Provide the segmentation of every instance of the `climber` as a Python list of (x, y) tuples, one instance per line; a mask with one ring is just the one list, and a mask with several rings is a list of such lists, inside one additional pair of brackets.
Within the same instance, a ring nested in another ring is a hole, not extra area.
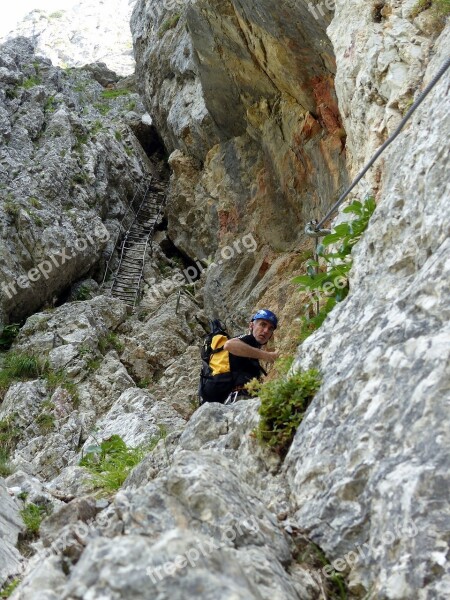
[(278, 352), (261, 349), (271, 338), (278, 324), (278, 320), (275, 314), (268, 310), (259, 310), (253, 315), (249, 324), (249, 334), (230, 339), (224, 325), (217, 319), (211, 321), (211, 331), (204, 338), (201, 350), (202, 365), (199, 384), (199, 400), (200, 406), (206, 402), (216, 402), (230, 404), (234, 402), (240, 397), (248, 397), (249, 393), (244, 388), (245, 384), (255, 378), (259, 379), (265, 372), (258, 360), (273, 362), (278, 358)]
[(249, 397), (248, 393), (244, 388), (245, 384), (255, 378), (260, 378), (262, 374), (266, 374), (258, 361), (274, 362), (278, 357), (279, 353), (276, 351), (269, 351), (261, 349), (271, 339), (278, 324), (278, 320), (275, 314), (269, 310), (264, 309), (258, 311), (253, 315), (249, 324), (249, 333), (238, 337), (229, 339), (224, 345), (224, 350), (228, 351), (230, 356), (230, 369), (234, 376), (234, 386), (230, 395), (225, 402), (226, 405), (234, 402), (241, 397)]

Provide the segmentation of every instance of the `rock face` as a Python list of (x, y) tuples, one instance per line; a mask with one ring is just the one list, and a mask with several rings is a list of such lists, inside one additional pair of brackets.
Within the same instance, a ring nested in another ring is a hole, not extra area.
[(144, 110), (136, 94), (124, 90), (120, 92), (105, 90), (87, 70), (65, 71), (52, 66), (49, 60), (37, 57), (31, 43), (22, 37), (0, 46), (0, 132), (2, 143), (0, 150), (0, 220), (2, 229), (0, 274), (1, 282), (0, 320), (17, 320), (27, 316), (47, 302), (52, 303), (71, 284), (89, 273), (99, 275), (95, 268), (104, 251), (111, 251), (118, 228), (117, 219), (122, 217), (141, 182), (150, 175), (150, 164), (140, 144), (127, 124), (125, 114), (132, 123), (140, 120)]
[(9, 495), (3, 480), (0, 480), (0, 585), (3, 589), (4, 584), (9, 576), (13, 576), (19, 574), (21, 570), (21, 556), (16, 547), (19, 532), (22, 530), (23, 524), (19, 514), (19, 508), (14, 501)]
[[(392, 145), (379, 169), (382, 176), (378, 207), (355, 254), (350, 297), (330, 315), (318, 333), (306, 341), (298, 352), (296, 368), (317, 367), (323, 374), (323, 385), (298, 432), (284, 468), (290, 482), (297, 521), (330, 556), (339, 560), (338, 569), (349, 573), (350, 588), (355, 591), (368, 590), (375, 598), (445, 598), (450, 580), (447, 561), (448, 543), (445, 533), (450, 523), (445, 490), (448, 486), (448, 426), (449, 324), (448, 133), (449, 129), (448, 102), (442, 101), (448, 93), (450, 79), (447, 73), (414, 117), (408, 130)], [(371, 73), (379, 74), (374, 65), (380, 65), (384, 50), (367, 71), (366, 54), (355, 52), (361, 59), (360, 63), (343, 51), (343, 41), (358, 38), (347, 17), (352, 3), (341, 3), (330, 31), (339, 50), (338, 67), (341, 81), (353, 82), (348, 73), (356, 73), (356, 81), (368, 81)], [(403, 36), (415, 26), (401, 18), (409, 14), (406, 6), (393, 12), (382, 26), (371, 26), (379, 39), (393, 27), (400, 33), (396, 43), (387, 35), (393, 57), (400, 49), (405, 57), (414, 57), (412, 64), (398, 63), (405, 74), (424, 57), (418, 50), (429, 47), (419, 36), (405, 45)], [(356, 101), (349, 83), (340, 96), (343, 107), (349, 106), (348, 121), (355, 141), (352, 152), (357, 164), (364, 159), (362, 140), (357, 141), (362, 105), (358, 86), (359, 110), (350, 110)], [(447, 26), (436, 43), (423, 82), (427, 83), (446, 59), (450, 32)], [(390, 120), (399, 114), (388, 106), (398, 98), (397, 80), (392, 89), (384, 88), (385, 112), (378, 106), (369, 112), (389, 128)], [(368, 18), (365, 24), (368, 45), (371, 29)]]
[(108, 2), (94, 2), (90, 0), (80, 0), (65, 10), (48, 11), (37, 9), (30, 12), (1, 42), (20, 35), (34, 41), (38, 54), (51, 60), (54, 65), (64, 68), (71, 67), (81, 67), (89, 63), (102, 62), (119, 75), (124, 76), (132, 74), (134, 70), (134, 61), (132, 49), (131, 33), (129, 27), (130, 14), (134, 5), (134, 0), (112, 0)]
[[(217, 266), (206, 275), (206, 307), (243, 325), (243, 313), (248, 313), (270, 284), (274, 274), (269, 272), (280, 254), (297, 250), (302, 234), (304, 223), (320, 211), (346, 180), (345, 142), (333, 84), (335, 68), (331, 44), (324, 31), (330, 18), (312, 19), (305, 3), (195, 0), (173, 3), (169, 11), (155, 1), (137, 3), (132, 18), (132, 29), (137, 63), (137, 75), (141, 92), (169, 151), (173, 151), (169, 160), (173, 173), (168, 232), (175, 244), (192, 257), (203, 259), (216, 255)], [(251, 231), (257, 247), (251, 252), (237, 252), (233, 244)], [(216, 280), (222, 283), (223, 307), (209, 300), (216, 295)], [(258, 285), (259, 293), (251, 293)]]
[[(393, 145), (355, 193), (360, 199), (369, 188), (379, 204), (362, 240), (355, 249), (350, 295), (297, 351), (294, 369), (319, 368), (323, 380), (284, 461), (256, 442), (259, 399), (197, 407), (198, 343), (211, 314), (225, 315), (237, 330), (255, 304), (281, 309), (280, 340), (295, 340), (300, 301), (289, 282), (312, 244), (303, 237), (304, 222), (325, 212), (338, 188), (360, 169), (392, 130), (417, 93), (441, 67), (450, 41), (450, 29), (430, 8), (419, 14), (412, 0), (369, 5), (361, 0), (338, 0), (333, 13), (319, 3), (231, 0), (149, 1), (136, 3), (132, 21), (139, 84), (152, 119), (169, 152), (172, 171), (167, 231), (158, 232), (152, 258), (145, 268), (143, 300), (133, 314), (118, 300), (100, 294), (91, 280), (94, 297), (30, 315), (13, 345), (13, 353), (41, 357), (41, 371), (5, 386), (1, 377), (0, 432), (10, 450), (9, 465), (16, 471), (0, 482), (1, 585), (21, 578), (12, 600), (188, 598), (215, 599), (315, 599), (343, 595), (333, 584), (335, 572), (343, 574), (349, 598), (372, 600), (444, 600), (448, 594), (448, 434), (449, 296), (448, 71)], [(16, 277), (45, 255), (50, 228), (58, 242), (70, 248), (71, 237), (102, 223), (114, 233), (126, 200), (151, 168), (131, 131), (116, 132), (115, 120), (130, 98), (121, 98), (104, 123), (98, 103), (111, 74), (100, 65), (68, 75), (33, 57), (28, 41), (2, 47), (3, 175), (10, 198), (5, 197), (1, 268)], [(120, 489), (97, 498), (98, 480), (79, 464), (81, 457), (118, 434), (130, 448), (145, 448), (145, 457), (132, 469)], [(19, 530), (25, 535), (19, 511), (33, 503), (47, 515), (24, 557), (15, 548)], [(23, 161), (61, 149), (53, 170), (40, 181)], [(82, 277), (97, 263), (102, 244), (73, 261)], [(126, 117), (141, 140), (145, 133), (142, 109)], [(25, 291), (14, 302), (32, 313), (40, 304)], [(46, 284), (52, 294), (68, 282), (57, 272)], [(34, 209), (42, 211), (45, 228), (30, 229)], [(67, 187), (64, 168), (87, 179)], [(4, 301), (4, 313), (13, 316), (16, 304)], [(48, 113), (48, 88), (58, 109)], [(24, 183), (12, 173), (19, 168), (26, 174)], [(106, 129), (92, 135), (92, 121)], [(61, 197), (51, 184), (66, 186)], [(63, 210), (68, 197), (75, 210)]]

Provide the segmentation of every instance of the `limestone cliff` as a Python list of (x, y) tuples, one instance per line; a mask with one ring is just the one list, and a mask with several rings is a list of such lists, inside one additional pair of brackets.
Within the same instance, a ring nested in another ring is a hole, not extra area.
[[(379, 205), (354, 253), (350, 295), (330, 313), (323, 325), (297, 349), (294, 369), (318, 367), (323, 381), (284, 460), (256, 441), (259, 400), (196, 406), (198, 343), (208, 316), (226, 317), (235, 331), (244, 326), (251, 308), (265, 304), (281, 312), (276, 346), (293, 349), (302, 299), (289, 279), (299, 271), (312, 244), (303, 234), (305, 222), (323, 215), (337, 195), (393, 130), (415, 97), (448, 57), (450, 27), (436, 10), (409, 0), (316, 2), (259, 0), (140, 0), (132, 16), (138, 85), (145, 105), (166, 148), (172, 170), (166, 218), (155, 240), (140, 307), (133, 313), (120, 301), (95, 290), (88, 300), (67, 302), (34, 314), (47, 296), (102, 268), (101, 246), (89, 249), (74, 269), (48, 279), (49, 290), (37, 289), (35, 298), (20, 295), (22, 316), (30, 315), (11, 348), (15, 355), (40, 358), (26, 378), (0, 378), (0, 436), (9, 454), (0, 483), (0, 587), (17, 580), (12, 599), (229, 599), (288, 600), (292, 599), (445, 600), (450, 583), (448, 564), (448, 449), (449, 287), (448, 237), (449, 71), (443, 77), (400, 136), (354, 193), (358, 198), (373, 192)], [(136, 186), (154, 169), (138, 144), (157, 132), (143, 129), (143, 107), (128, 119), (121, 104), (112, 115), (124, 123), (117, 136), (115, 118), (102, 121), (98, 105), (102, 89), (91, 73), (76, 71), (66, 75), (34, 57), (28, 42), (2, 48), (3, 176), (12, 197), (3, 197), (2, 269), (16, 278), (42, 258), (34, 251), (48, 230), (65, 245), (98, 223), (115, 232)], [(117, 434), (131, 449), (146, 448), (120, 489), (97, 498), (98, 479), (79, 462)], [(27, 161), (56, 149), (58, 163), (38, 180)], [(38, 536), (23, 521), (31, 504), (43, 518)], [(195, 264), (202, 277), (189, 287), (182, 272)], [(69, 228), (64, 205), (73, 201), (78, 227)], [(4, 301), (4, 316), (14, 315), (15, 305)], [(45, 146), (44, 141), (57, 126), (64, 128)], [(102, 126), (101, 134), (92, 132), (92, 118)], [(80, 178), (69, 186), (65, 171)], [(16, 169), (27, 173), (22, 185)], [(33, 235), (34, 245), (25, 245), (26, 236)]]
[[(347, 180), (345, 157), (345, 138), (334, 88), (335, 63), (331, 43), (325, 32), (329, 18), (313, 19), (304, 3), (205, 1), (173, 3), (173, 10), (161, 10), (158, 2), (138, 2), (131, 18), (137, 65), (137, 78), (147, 106), (171, 154), (169, 162), (174, 172), (170, 197), (168, 232), (175, 244), (191, 256), (204, 259), (251, 231), (259, 247), (249, 256), (236, 255), (226, 260), (217, 252), (216, 262), (222, 261), (206, 278), (206, 300), (208, 308), (242, 325), (249, 311), (273, 281), (279, 268), (292, 270), (293, 254), (302, 246), (304, 223), (325, 208), (330, 199)], [(284, 304), (288, 290), (280, 283), (278, 296), (274, 293), (275, 309)], [(213, 299), (219, 294), (225, 303), (220, 307)], [(219, 293), (216, 280), (222, 285)]]
[(0, 219), (2, 231), (0, 242), (1, 255), (0, 322), (16, 322), (31, 314), (46, 303), (52, 304), (77, 280), (96, 273), (97, 279), (104, 265), (103, 251), (111, 251), (117, 234), (118, 222), (123, 216), (138, 187), (151, 171), (148, 159), (132, 130), (139, 128), (144, 109), (137, 95), (128, 89), (108, 90), (104, 81), (110, 73), (103, 65), (95, 64), (80, 70), (63, 70), (52, 66), (49, 60), (36, 55), (33, 43), (23, 38), (16, 38), (0, 47), (0, 127), (2, 144), (0, 150)]
[(129, 22), (134, 0), (110, 0), (106, 2), (94, 2), (90, 0), (74, 1), (68, 8), (50, 11), (35, 9), (25, 16), (10, 33), (3, 36), (2, 42), (20, 36), (33, 40), (38, 54), (51, 60), (53, 65), (64, 68), (79, 67), (96, 62), (102, 62), (120, 76), (130, 76), (134, 70), (134, 63)]

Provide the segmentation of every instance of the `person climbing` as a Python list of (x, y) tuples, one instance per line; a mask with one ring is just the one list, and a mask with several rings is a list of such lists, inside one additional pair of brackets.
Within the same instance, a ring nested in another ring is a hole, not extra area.
[[(231, 404), (241, 397), (250, 397), (244, 386), (254, 378), (259, 379), (265, 372), (258, 361), (274, 362), (279, 356), (278, 351), (269, 351), (262, 349), (272, 337), (274, 332), (278, 325), (278, 319), (272, 311), (265, 309), (257, 311), (251, 318), (249, 325), (249, 333), (230, 339), (225, 330), (217, 325), (205, 340), (202, 357), (203, 365), (200, 381), (199, 391), (200, 403), (209, 402), (216, 402)], [(214, 322), (221, 325), (219, 321)]]
[(245, 384), (255, 378), (259, 379), (262, 374), (266, 374), (258, 361), (273, 362), (278, 358), (279, 354), (277, 351), (269, 351), (262, 349), (269, 341), (278, 325), (278, 320), (275, 314), (271, 310), (263, 309), (257, 311), (251, 318), (249, 325), (249, 333), (229, 340), (224, 344), (224, 349), (230, 353), (230, 369), (234, 376), (234, 386), (230, 397), (224, 403), (230, 403), (234, 402), (240, 397), (249, 397), (248, 392), (244, 389)]

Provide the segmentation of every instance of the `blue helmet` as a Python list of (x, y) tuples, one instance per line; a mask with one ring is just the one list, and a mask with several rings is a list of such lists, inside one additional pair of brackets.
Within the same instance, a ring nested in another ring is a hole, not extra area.
[(252, 316), (251, 321), (252, 322), (256, 320), (263, 319), (268, 321), (273, 324), (273, 325), (276, 330), (278, 323), (278, 319), (275, 314), (271, 311), (266, 309), (263, 309), (259, 310)]

